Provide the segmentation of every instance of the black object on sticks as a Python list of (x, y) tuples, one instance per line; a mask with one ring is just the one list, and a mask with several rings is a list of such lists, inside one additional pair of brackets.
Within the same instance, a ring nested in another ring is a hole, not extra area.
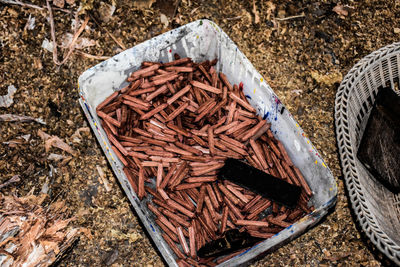
[(198, 250), (197, 255), (201, 258), (212, 257), (216, 257), (237, 251), (237, 250), (252, 246), (256, 243), (263, 240), (262, 238), (253, 237), (246, 232), (241, 232), (237, 229), (232, 229), (225, 232), (224, 236), (218, 239), (210, 241)]
[(228, 180), (245, 188), (272, 200), (291, 208), (296, 206), (301, 193), (301, 188), (298, 186), (290, 184), (289, 183), (264, 172), (245, 163), (239, 160), (231, 158), (225, 160), (225, 165), (220, 170), (218, 174), (218, 178)]

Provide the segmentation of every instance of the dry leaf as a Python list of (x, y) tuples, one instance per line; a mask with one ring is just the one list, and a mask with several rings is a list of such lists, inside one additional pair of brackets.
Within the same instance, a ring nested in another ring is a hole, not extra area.
[(37, 236), (40, 235), (43, 230), (44, 225), (45, 221), (42, 219), (37, 219), (35, 223), (32, 226), (29, 221), (27, 221), (22, 229), (23, 236), (22, 237), (20, 241), (21, 245), (17, 250), (15, 254), (21, 258), (25, 258), (29, 253), (32, 247), (33, 246)]
[(80, 133), (82, 132), (87, 133), (91, 132), (89, 127), (80, 127), (82, 128), (78, 128), (72, 136), (71, 135), (72, 142), (76, 142), (78, 143), (82, 140), (80, 140), (82, 137)]
[(252, 11), (254, 15), (254, 22), (255, 24), (259, 24), (260, 22), (260, 18), (258, 14), (258, 12), (256, 6), (256, 2), (257, 1), (253, 0), (253, 9)]
[(41, 240), (40, 239), (40, 243), (44, 249), (46, 254), (48, 254), (52, 251), (54, 251), (57, 255), (60, 251), (57, 241)]
[(313, 79), (314, 79), (319, 83), (326, 84), (324, 85), (331, 86), (336, 83), (340, 83), (341, 82), (343, 78), (342, 74), (338, 71), (325, 75), (320, 74), (316, 71), (311, 71), (311, 75)]
[(52, 153), (48, 156), (48, 160), (53, 160), (57, 162), (58, 161), (65, 159), (65, 156), (58, 154)]
[(52, 212), (63, 212), (67, 207), (65, 205), (65, 201), (63, 200), (61, 201), (55, 202), (50, 205), (50, 210), (51, 208)]
[(337, 13), (337, 14), (343, 16), (347, 16), (353, 9), (354, 11), (354, 7), (353, 6), (345, 5), (341, 5), (339, 4), (335, 6), (332, 10)]
[(65, 228), (74, 218), (69, 218), (71, 219), (63, 220), (56, 220), (52, 226), (46, 229), (45, 234), (47, 236), (53, 235), (57, 232)]
[(110, 21), (111, 18), (116, 8), (115, 5), (111, 5), (104, 2), (100, 2), (100, 6), (98, 9), (100, 20), (104, 21), (102, 22), (106, 22)]
[(53, 0), (53, 4), (58, 7), (61, 8), (63, 8), (65, 3), (64, 4), (64, 0)]
[(19, 200), (21, 200), (23, 204), (32, 205), (41, 205), (48, 196), (47, 194), (33, 195), (34, 189), (30, 194), (24, 197), (20, 197)]
[(19, 115), (9, 114), (1, 114), (0, 117), (0, 121), (13, 122), (38, 122), (38, 123), (46, 125), (46, 124), (43, 120), (39, 118), (39, 119), (28, 116)]
[(43, 196), (28, 195), (24, 197), (10, 196), (4, 196), (0, 194), (0, 205), (1, 209), (0, 224), (0, 252), (4, 255), (3, 251), (7, 251), (6, 255), (13, 255), (10, 257), (0, 257), (0, 266), (48, 266), (55, 262), (56, 258), (66, 251), (76, 239), (80, 231), (76, 228), (71, 229), (67, 229), (68, 222), (73, 219), (65, 219), (65, 206), (63, 202), (58, 202), (51, 205), (52, 209), (44, 209), (41, 205), (43, 201)]
[(109, 183), (101, 167), (97, 165), (96, 164), (96, 168), (99, 174), (101, 180), (104, 185), (105, 188), (107, 192), (109, 192), (113, 189), (112, 188)]
[(51, 137), (51, 136), (39, 129), (38, 132), (38, 136), (44, 141), (45, 141)]
[(38, 135), (45, 141), (45, 151), (48, 153), (51, 147), (55, 147), (65, 151), (75, 156), (77, 153), (67, 144), (63, 141), (57, 136), (51, 136), (39, 129), (38, 131)]
[(130, 243), (134, 243), (135, 242), (139, 239), (143, 237), (140, 234), (136, 233), (129, 233), (127, 234), (126, 235), (126, 236), (128, 239)]
[(60, 166), (64, 166), (73, 158), (70, 156), (66, 157), (59, 165)]
[(76, 155), (76, 152), (67, 144), (58, 137), (56, 136), (52, 136), (50, 139), (46, 140), (45, 145), (46, 152), (48, 152), (49, 151), (51, 146), (58, 148), (67, 152), (73, 155)]
[[(79, 37), (76, 41), (74, 45), (74, 48), (77, 49), (82, 49), (86, 47), (96, 46), (96, 42), (95, 40), (83, 37)], [(62, 39), (61, 43), (61, 47), (66, 48), (68, 48), (71, 43), (73, 39), (74, 35), (70, 33), (65, 33)]]

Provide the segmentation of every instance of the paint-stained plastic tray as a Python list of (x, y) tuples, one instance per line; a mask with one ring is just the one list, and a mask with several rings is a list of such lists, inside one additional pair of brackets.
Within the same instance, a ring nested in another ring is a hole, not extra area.
[(177, 266), (175, 255), (161, 236), (161, 231), (155, 223), (153, 215), (148, 209), (144, 202), (140, 201), (130, 185), (127, 178), (122, 170), (122, 164), (111, 149), (110, 144), (97, 116), (95, 111), (98, 104), (115, 91), (119, 90), (127, 85), (126, 79), (130, 73), (138, 69), (143, 61), (150, 61), (167, 62), (173, 60), (173, 54), (177, 53), (183, 57), (190, 57), (196, 62), (218, 58), (216, 69), (225, 73), (232, 84), (243, 82), (245, 94), (251, 104), (263, 118), (271, 122), (271, 128), (276, 138), (282, 142), (293, 162), (301, 171), (313, 192), (312, 197), (309, 204), (315, 207), (314, 211), (274, 236), (234, 257), (218, 266), (233, 266), (245, 264), (260, 255), (285, 244), (316, 224), (336, 202), (337, 188), (333, 175), (321, 157), (300, 127), (269, 86), (249, 61), (228, 36), (214, 23), (208, 20), (199, 20), (153, 38), (121, 53), (87, 70), (79, 77), (80, 97), (80, 103), (98, 140), (126, 194), (168, 265)]

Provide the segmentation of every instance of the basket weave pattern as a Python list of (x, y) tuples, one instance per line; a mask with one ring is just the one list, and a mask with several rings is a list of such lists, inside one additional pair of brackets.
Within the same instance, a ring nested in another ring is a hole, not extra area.
[[(342, 168), (352, 207), (363, 230), (375, 246), (398, 265), (400, 265), (400, 231), (397, 231), (398, 236), (394, 235), (396, 228), (400, 230), (400, 196), (392, 193), (379, 184), (363, 167), (356, 157), (358, 147), (377, 93), (380, 88), (389, 86), (400, 96), (399, 86), (400, 70), (400, 43), (395, 43), (378, 50), (365, 57), (354, 66), (344, 78), (337, 92), (335, 103), (335, 117), (337, 140)], [(390, 215), (380, 210), (378, 203), (393, 213)], [(370, 195), (375, 190), (383, 196), (379, 202), (378, 197)]]

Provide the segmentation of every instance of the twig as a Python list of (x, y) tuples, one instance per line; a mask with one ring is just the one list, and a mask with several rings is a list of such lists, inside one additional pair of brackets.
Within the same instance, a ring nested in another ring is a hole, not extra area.
[(190, 13), (190, 14), (194, 14), (200, 7), (197, 7), (193, 9), (192, 10)]
[(50, 21), (51, 33), (53, 45), (53, 60), (55, 64), (60, 66), (61, 65), (65, 63), (71, 55), (74, 49), (74, 46), (79, 36), (85, 28), (89, 20), (89, 16), (86, 16), (84, 21), (81, 26), (78, 30), (74, 35), (69, 46), (69, 50), (67, 54), (62, 61), (58, 61), (57, 54), (57, 46), (55, 34), (54, 20), (51, 7), (49, 1), (50, 0), (46, 0), (47, 7), (49, 12)]
[(177, 3), (176, 4), (172, 18), (172, 20), (175, 16), (179, 5), (181, 1), (182, 0), (176, 0)]
[(275, 18), (275, 20), (280, 21), (284, 21), (293, 19), (305, 17), (305, 14), (301, 14), (299, 15), (291, 16), (283, 18)]
[(15, 183), (20, 181), (20, 176), (18, 175), (14, 175), (14, 176), (4, 183), (2, 184), (0, 184), (0, 189), (2, 189), (2, 188), (7, 186), (12, 183)]
[(30, 122), (34, 121), (44, 125), (46, 125), (46, 124), (43, 120), (39, 118), (35, 118), (28, 116), (19, 115), (9, 114), (1, 114), (0, 117), (0, 121), (13, 122)]
[(16, 1), (10, 0), (0, 0), (0, 2), (7, 4), (19, 5), (25, 7), (26, 7), (37, 9), (42, 10), (45, 8), (32, 4), (28, 3), (24, 3), (17, 0)]
[[(46, 9), (46, 7), (43, 7), (36, 5), (28, 3), (26, 3), (16, 0), (17, 1), (9, 0), (0, 0), (1, 3), (14, 5), (18, 5), (24, 7), (31, 8), (35, 9), (42, 10)], [(71, 12), (70, 10), (59, 8), (54, 8), (54, 7), (51, 9), (56, 10), (57, 10), (70, 14)]]
[(90, 14), (89, 14), (90, 16), (97, 26), (104, 30), (114, 41), (117, 45), (118, 45), (124, 50), (126, 50), (127, 49), (125, 45), (118, 40), (117, 39), (117, 38), (106, 29), (100, 25), (96, 19)]
[(53, 60), (55, 63), (56, 64), (58, 63), (57, 54), (57, 45), (55, 39), (54, 21), (52, 12), (51, 7), (49, 1), (50, 0), (46, 0), (46, 4), (49, 12), (50, 20), (51, 33), (53, 45)]
[(102, 60), (106, 60), (110, 58), (110, 56), (102, 56), (92, 55), (79, 50), (78, 50), (75, 52), (87, 58), (91, 59)]
[(260, 20), (260, 18), (258, 14), (258, 12), (256, 6), (256, 0), (253, 0), (253, 10), (252, 10), (254, 14), (254, 22), (255, 24), (259, 24)]
[(49, 211), (50, 208), (52, 203), (56, 200), (57, 200), (57, 199), (61, 194), (65, 192), (66, 189), (64, 188), (58, 193), (57, 194), (57, 195), (53, 197), (49, 203), (48, 202), (46, 211)]
[(225, 19), (229, 21), (241, 19), (243, 17), (241, 16), (237, 16), (235, 17), (230, 17)]

